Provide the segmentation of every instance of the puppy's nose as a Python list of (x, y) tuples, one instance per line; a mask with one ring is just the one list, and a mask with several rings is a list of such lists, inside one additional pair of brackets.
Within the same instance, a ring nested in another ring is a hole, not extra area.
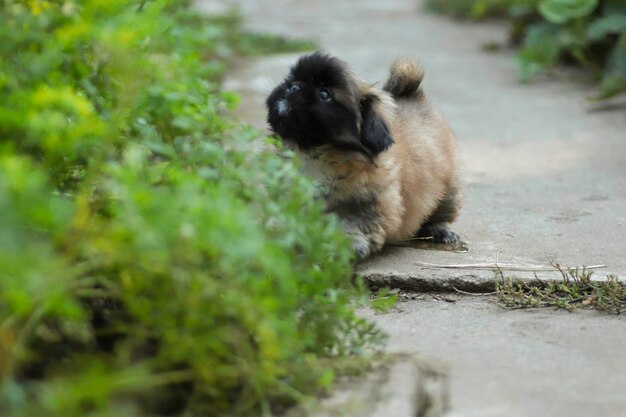
[(292, 94), (300, 90), (301, 88), (299, 84), (300, 83), (295, 82), (293, 83), (291, 83), (287, 90), (287, 95)]

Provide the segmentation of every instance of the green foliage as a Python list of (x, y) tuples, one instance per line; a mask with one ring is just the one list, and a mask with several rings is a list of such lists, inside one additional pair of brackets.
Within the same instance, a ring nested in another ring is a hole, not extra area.
[(613, 15), (602, 17), (592, 22), (587, 29), (587, 34), (590, 41), (599, 41), (611, 34), (618, 34), (626, 29), (626, 14), (621, 15)]
[(556, 24), (563, 24), (571, 20), (584, 17), (590, 14), (598, 5), (598, 0), (540, 0), (538, 4), (538, 10), (545, 19)]
[(528, 0), (426, 0), (426, 6), (430, 9), (437, 12), (453, 15), (460, 18), (481, 19), (486, 17), (501, 16), (505, 16), (511, 7), (525, 6)]
[[(237, 99), (218, 87), (228, 57), (269, 43), (241, 33), (233, 17), (205, 19), (189, 11), (187, 3), (170, 0), (140, 1), (86, 1), (0, 0), (0, 295), (0, 416), (131, 416), (176, 414), (224, 416), (268, 415), (273, 409), (328, 388), (340, 358), (365, 352), (381, 343), (381, 333), (371, 324), (356, 317), (351, 306), (355, 290), (350, 283), (352, 254), (335, 218), (325, 215), (321, 202), (314, 200), (314, 186), (301, 176), (290, 151), (249, 151), (264, 139), (254, 130), (230, 124), (224, 115)], [(281, 41), (281, 49), (303, 46)]]
[(563, 61), (576, 63), (587, 69), (599, 79), (599, 92), (595, 99), (606, 99), (626, 91), (626, 3), (620, 0), (456, 0), (443, 2), (436, 0), (429, 0), (428, 4), (440, 11), (463, 17), (480, 18), (491, 16), (507, 16), (512, 22), (511, 31), (513, 40), (521, 42), (521, 49), (518, 55), (518, 60), (521, 79), (527, 80)]
[(500, 305), (505, 308), (512, 309), (547, 307), (555, 307), (572, 311), (581, 307), (593, 308), (613, 314), (620, 314), (626, 311), (626, 285), (615, 276), (609, 275), (604, 282), (591, 280), (592, 272), (584, 268), (564, 268), (555, 264), (555, 271), (561, 272), (562, 281), (551, 281), (542, 286), (530, 285), (523, 282), (515, 282), (510, 278), (505, 278), (502, 272), (498, 271), (496, 275), (496, 292)]
[(622, 29), (616, 44), (610, 52), (607, 58), (607, 69), (601, 80), (601, 84), (600, 93), (597, 98), (602, 99), (609, 98), (622, 92), (626, 91), (626, 29)]
[(559, 57), (562, 45), (566, 40), (560, 39), (558, 27), (553, 24), (546, 22), (542, 22), (529, 28), (524, 41), (524, 46), (518, 56), (520, 68), (520, 74), (523, 80), (527, 80), (540, 72), (546, 68), (555, 64)]
[(379, 289), (370, 301), (370, 305), (376, 312), (384, 313), (392, 309), (396, 305), (398, 300), (398, 296), (397, 292), (392, 292), (388, 287), (384, 287)]

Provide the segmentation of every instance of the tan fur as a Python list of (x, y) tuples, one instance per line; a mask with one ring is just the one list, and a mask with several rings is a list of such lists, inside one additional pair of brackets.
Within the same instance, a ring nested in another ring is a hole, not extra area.
[(401, 96), (410, 95), (416, 92), (418, 89), (424, 76), (424, 72), (422, 68), (413, 61), (405, 58), (398, 58), (392, 65), (390, 69), (390, 76), (385, 86), (385, 90), (396, 96)]
[[(356, 77), (354, 84), (359, 91), (334, 92), (337, 99), (353, 101), (353, 96), (375, 95), (378, 99), (375, 104), (375, 112), (386, 121), (395, 142), (389, 149), (370, 159), (358, 152), (345, 152), (326, 145), (303, 155), (309, 173), (318, 178), (324, 187), (326, 200), (330, 206), (364, 195), (376, 195), (376, 211), (381, 215), (380, 227), (376, 227), (369, 235), (370, 243), (366, 255), (381, 248), (385, 242), (396, 241), (412, 238), (439, 207), (444, 199), (449, 198), (452, 209), (446, 215), (446, 223), (454, 220), (461, 203), (459, 188), (454, 135), (441, 115), (418, 88), (424, 74), (413, 61), (399, 60), (392, 66), (389, 84), (398, 91), (407, 91), (414, 87), (414, 91), (394, 99), (389, 93), (373, 88)], [(345, 231), (351, 235), (357, 247), (364, 238), (348, 226)]]
[(387, 240), (401, 240), (412, 236), (437, 207), (440, 201), (452, 190), (458, 188), (454, 135), (441, 116), (431, 105), (425, 96), (421, 96), (417, 100), (401, 99), (396, 117), (392, 126), (392, 132), (396, 142), (383, 157), (392, 158), (401, 168), (401, 173), (397, 181), (401, 183), (402, 197), (400, 201), (381, 200), (381, 204), (395, 205), (400, 204), (406, 213), (398, 227), (388, 229)]

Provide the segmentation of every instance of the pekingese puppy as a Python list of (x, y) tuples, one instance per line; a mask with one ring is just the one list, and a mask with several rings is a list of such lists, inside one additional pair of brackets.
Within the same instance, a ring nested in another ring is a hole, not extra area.
[(456, 243), (460, 238), (449, 226), (457, 217), (461, 204), (454, 135), (439, 112), (435, 110), (421, 88), (423, 72), (414, 61), (399, 58), (391, 67), (389, 77), (381, 90), (367, 83), (353, 72), (342, 60), (319, 52), (301, 57), (291, 69), (283, 83), (276, 87), (267, 99), (268, 121), (274, 133), (301, 155), (307, 172), (318, 180), (329, 211), (338, 215), (358, 257), (363, 258), (381, 249), (385, 243), (430, 235), (437, 243)]

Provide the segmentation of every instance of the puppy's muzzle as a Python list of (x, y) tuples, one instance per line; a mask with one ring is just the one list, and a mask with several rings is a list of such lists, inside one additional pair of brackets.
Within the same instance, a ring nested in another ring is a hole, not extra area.
[(286, 116), (289, 114), (290, 106), (288, 100), (284, 98), (277, 101), (275, 106), (277, 114), (281, 116)]
[(291, 106), (289, 101), (289, 97), (294, 95), (296, 93), (301, 90), (301, 82), (293, 82), (285, 89), (285, 97), (281, 99), (276, 102), (276, 110), (279, 115), (284, 117), (288, 115), (291, 109)]

